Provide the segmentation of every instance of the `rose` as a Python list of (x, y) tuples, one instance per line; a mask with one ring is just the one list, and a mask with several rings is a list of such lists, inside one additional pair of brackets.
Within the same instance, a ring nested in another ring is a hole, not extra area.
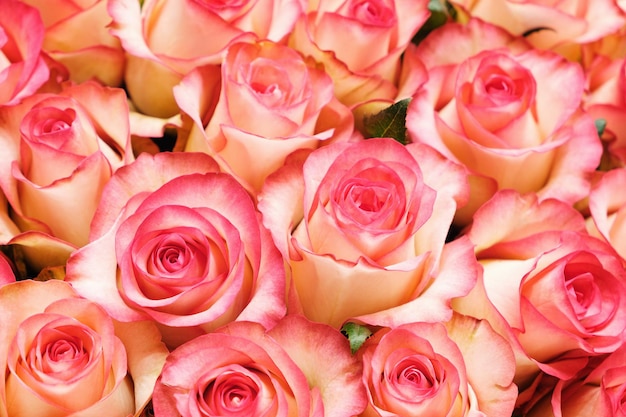
[(97, 305), (79, 297), (66, 282), (55, 280), (44, 282), (25, 280), (0, 287), (0, 311), (3, 317), (3, 325), (0, 329), (0, 368), (4, 376), (0, 381), (0, 415), (28, 415), (65, 416), (69, 415), (96, 416), (104, 415), (125, 417), (138, 411), (149, 399), (154, 385), (168, 352), (160, 341), (160, 335), (151, 323), (137, 323), (126, 325), (116, 323)]
[[(299, 54), (290, 48), (268, 41), (252, 44), (238, 43), (229, 47), (221, 69), (221, 84), (218, 103), (214, 109), (195, 104), (212, 96), (210, 80), (214, 77), (210, 68), (206, 68), (185, 79), (175, 90), (178, 106), (191, 115), (195, 123), (186, 142), (185, 151), (202, 151), (215, 157), (225, 171), (233, 173), (251, 192), (258, 192), (267, 176), (284, 164), (285, 156), (298, 149), (313, 149), (330, 141), (348, 140), (353, 132), (353, 118), (349, 109), (339, 103), (333, 94), (332, 81), (324, 71), (310, 66)], [(207, 126), (203, 126), (202, 120), (209, 120)]]
[(153, 320), (158, 324), (168, 346), (174, 346), (234, 320), (252, 320), (269, 327), (284, 314), (285, 277), (282, 261), (269, 236), (260, 224), (252, 199), (231, 176), (218, 172), (216, 163), (208, 156), (198, 153), (162, 153), (155, 155), (141, 154), (135, 162), (119, 169), (107, 184), (92, 224), (90, 243), (72, 254), (67, 263), (67, 280), (84, 296), (103, 305), (112, 316), (121, 321)]
[(586, 70), (588, 88), (588, 92), (583, 103), (586, 110), (597, 122), (603, 123), (600, 134), (604, 147), (600, 168), (604, 170), (626, 166), (626, 135), (624, 135), (624, 115), (626, 111), (625, 86), (625, 74), (624, 57), (613, 59), (609, 56), (599, 55), (594, 55), (594, 59)]
[[(295, 156), (281, 169), (269, 177), (259, 197), (259, 206), (264, 222), (289, 265), (294, 288), (299, 298), (300, 307), (308, 318), (338, 327), (348, 318), (359, 316), (373, 323), (387, 325), (417, 320), (421, 317), (436, 320), (449, 318), (448, 300), (466, 293), (474, 284), (474, 257), (466, 239), (443, 245), (456, 208), (466, 197), (466, 182), (461, 168), (448, 162), (427, 146), (412, 144), (405, 147), (392, 139), (385, 138), (349, 143), (337, 143), (314, 150), (304, 162)], [(452, 267), (451, 259), (459, 263)]]
[(569, 379), (586, 366), (590, 358), (612, 352), (623, 344), (626, 324), (626, 275), (623, 262), (608, 244), (587, 234), (582, 216), (568, 205), (557, 200), (538, 201), (534, 195), (521, 196), (511, 190), (499, 192), (477, 212), (468, 233), (470, 240), (476, 244), (476, 256), (484, 271), (476, 286), (469, 295), (454, 302), (455, 310), (480, 318), (487, 318), (495, 329), (507, 338), (514, 348), (517, 362), (516, 382), (521, 390), (534, 389), (530, 382), (544, 373), (563, 379)]
[(626, 346), (622, 346), (599, 363), (594, 368), (573, 380), (567, 381), (558, 381), (553, 391), (544, 397), (525, 414), (529, 417), (576, 416), (582, 417), (591, 415), (603, 417), (624, 416), (624, 397), (626, 390)]
[[(117, 168), (133, 159), (130, 143), (128, 109), (124, 92), (120, 89), (102, 87), (94, 82), (87, 82), (77, 86), (66, 85), (59, 94), (35, 94), (18, 105), (0, 108), (0, 140), (2, 145), (0, 152), (0, 185), (12, 209), (12, 218), (23, 232), (35, 231), (19, 238), (21, 243), (29, 247), (30, 238), (56, 241), (73, 247), (87, 244), (90, 223), (96, 209), (103, 187)], [(37, 254), (33, 253), (30, 257), (33, 262), (41, 267)]]
[(373, 99), (392, 99), (396, 96), (395, 86), (398, 80), (400, 68), (400, 57), (418, 30), (425, 22), (430, 14), (427, 1), (419, 0), (351, 0), (333, 1), (318, 0), (310, 2), (307, 13), (300, 16), (289, 39), (289, 45), (307, 56), (311, 56), (323, 64), (335, 83), (336, 95), (344, 104), (353, 105)]
[(578, 0), (566, 5), (562, 3), (544, 3), (531, 0), (518, 1), (514, 0), (480, 0), (476, 1), (462, 0), (452, 0), (453, 3), (461, 7), (472, 16), (504, 28), (516, 35), (524, 35), (537, 48), (545, 49), (562, 47), (569, 44), (583, 44), (597, 40), (616, 31), (626, 23), (624, 13), (614, 0), (603, 0), (591, 2), (590, 0)]
[[(133, 101), (141, 112), (154, 116), (167, 117), (179, 113), (171, 89), (188, 73), (196, 67), (207, 64), (220, 65), (223, 53), (232, 42), (243, 41), (248, 42), (258, 38), (279, 42), (289, 33), (296, 19), (302, 12), (304, 5), (303, 0), (272, 0), (232, 1), (226, 2), (214, 0), (147, 0), (141, 6), (136, 0), (115, 0), (109, 2), (109, 12), (113, 18), (112, 33), (120, 39), (124, 48), (129, 55), (124, 80)], [(153, 88), (144, 88), (148, 82)], [(187, 33), (180, 38), (179, 33)]]
[(611, 170), (603, 174), (592, 187), (588, 200), (590, 217), (587, 221), (587, 225), (589, 232), (593, 235), (601, 238), (610, 244), (619, 254), (622, 258), (626, 259), (626, 247), (625, 249), (626, 229), (624, 223), (624, 219), (626, 215), (626, 201), (621, 190), (626, 179), (626, 168), (620, 168)]
[(518, 47), (481, 50), (484, 44), (478, 41), (476, 54), (468, 56), (448, 54), (442, 59), (442, 53), (432, 50), (446, 46), (454, 39), (462, 45), (494, 31), (487, 24), (474, 20), (469, 29), (461, 29), (456, 25), (445, 25), (432, 33), (415, 51), (428, 69), (429, 79), (415, 95), (408, 108), (406, 121), (410, 140), (431, 145), (452, 160), (462, 164), (471, 171), (472, 200), (465, 211), (457, 216), (456, 223), (467, 224), (471, 218), (471, 214), (498, 189), (514, 189), (522, 193), (535, 192), (542, 198), (557, 198), (572, 204), (585, 197), (588, 191), (589, 177), (598, 165), (602, 150), (593, 120), (580, 109), (584, 86), (584, 75), (579, 65), (549, 51), (529, 50), (520, 52)]
[[(65, 66), (69, 71), (72, 80), (78, 83), (94, 78), (107, 85), (114, 86), (121, 85), (124, 66), (124, 54), (119, 41), (110, 34), (107, 27), (111, 20), (107, 11), (106, 0), (97, 0), (84, 5), (66, 0), (45, 1), (41, 0), (25, 0), (24, 2), (38, 9), (42, 17), (45, 27), (45, 33), (43, 43), (43, 50), (47, 52), (51, 58)], [(89, 27), (88, 31), (77, 31)]]
[(369, 407), (361, 416), (398, 416), (419, 415), (455, 417), (477, 415), (500, 416), (511, 416), (517, 395), (517, 388), (512, 382), (515, 369), (515, 363), (511, 349), (507, 342), (492, 329), (486, 321), (480, 321), (467, 317), (456, 315), (448, 323), (409, 323), (392, 329), (386, 328), (379, 330), (365, 342), (358, 352), (363, 364), (363, 383), (367, 388)]
[(347, 341), (339, 332), (327, 326), (312, 323), (299, 316), (287, 316), (268, 332), (256, 322), (234, 322), (209, 334), (198, 337), (177, 348), (168, 357), (154, 391), (153, 403), (156, 416), (262, 416), (335, 417), (358, 415), (364, 409), (366, 402), (364, 389), (360, 382), (361, 366), (351, 354)]
[(4, 253), (0, 252), (0, 286), (16, 281), (15, 271), (14, 270), (15, 268), (13, 263), (10, 258), (5, 255)]
[(49, 75), (49, 71), (41, 55), (41, 51), (44, 33), (44, 26), (37, 10), (18, 1), (12, 0), (1, 0), (0, 7), (3, 11), (0, 20), (0, 105), (14, 105), (24, 98), (32, 94), (45, 83)]

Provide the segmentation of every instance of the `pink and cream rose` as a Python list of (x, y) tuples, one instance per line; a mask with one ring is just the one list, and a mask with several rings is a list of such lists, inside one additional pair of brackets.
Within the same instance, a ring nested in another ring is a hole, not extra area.
[(588, 201), (590, 216), (587, 220), (587, 228), (592, 235), (599, 237), (609, 243), (619, 254), (624, 259), (626, 259), (626, 199), (622, 190), (626, 181), (626, 168), (617, 168), (602, 174), (598, 180), (592, 187)]
[[(212, 0), (145, 0), (142, 6), (137, 0), (111, 0), (109, 4), (109, 12), (113, 18), (112, 33), (120, 39), (128, 56), (124, 80), (131, 98), (141, 112), (157, 117), (169, 117), (179, 112), (171, 90), (187, 74), (197, 67), (208, 64), (219, 65), (228, 46), (236, 42), (251, 42), (257, 39), (267, 39), (278, 43), (285, 38), (304, 9), (304, 0), (236, 0), (232, 1)], [(187, 35), (181, 37), (180, 32)]]
[(32, 415), (58, 417), (72, 415), (126, 417), (140, 411), (151, 397), (152, 391), (168, 352), (161, 342), (159, 332), (153, 324), (146, 322), (127, 324), (116, 323), (99, 305), (79, 297), (68, 283), (56, 280), (44, 282), (25, 280), (0, 287), (0, 311), (4, 322), (0, 329), (0, 368), (4, 377), (0, 380), (0, 414), (9, 416)]
[(615, 59), (602, 55), (596, 55), (592, 61), (586, 69), (587, 91), (584, 101), (585, 110), (596, 120), (602, 124), (601, 140), (604, 146), (604, 152), (601, 162), (600, 168), (604, 170), (626, 166), (626, 67), (623, 55)]
[(44, 35), (44, 25), (37, 9), (29, 6), (20, 1), (14, 0), (0, 0), (0, 7), (2, 11), (0, 18), (0, 105), (13, 105), (32, 94), (48, 80), (49, 70), (42, 56), (42, 47)]
[(600, 417), (622, 417), (626, 415), (625, 401), (626, 393), (626, 346), (622, 346), (589, 371), (574, 379), (567, 381), (558, 381), (553, 391), (543, 398), (524, 415), (531, 417), (552, 417), (556, 416), (579, 417), (595, 416)]
[(495, 416), (511, 416), (517, 396), (517, 387), (512, 383), (515, 370), (515, 363), (512, 351), (506, 340), (496, 333), (487, 322), (456, 314), (448, 323), (430, 323), (416, 322), (379, 330), (365, 342), (358, 352), (363, 364), (363, 382), (367, 389), (369, 405), (361, 417), (398, 416), (467, 417), (476, 415)]
[[(27, 247), (31, 239), (41, 239), (72, 247), (81, 246), (87, 243), (90, 224), (104, 186), (115, 170), (133, 159), (130, 142), (128, 107), (123, 90), (103, 87), (93, 81), (78, 85), (66, 84), (59, 94), (35, 94), (23, 100), (20, 104), (0, 109), (0, 185), (12, 210), (11, 217), (24, 235), (17, 238)], [(38, 258), (34, 252), (30, 258)]]
[[(203, 68), (191, 74), (174, 90), (179, 107), (193, 119), (194, 124), (186, 141), (185, 150), (204, 152), (214, 157), (225, 171), (231, 173), (251, 192), (257, 193), (268, 175), (282, 166), (287, 155), (299, 149), (313, 149), (330, 142), (350, 140), (353, 134), (353, 117), (351, 112), (335, 98), (332, 81), (325, 72), (304, 60), (300, 54), (288, 47), (267, 40), (255, 43), (238, 43), (229, 47), (221, 69), (221, 83), (219, 87), (211, 83), (213, 70), (209, 68)], [(210, 103), (213, 96), (218, 102)]]
[(307, 11), (297, 22), (289, 38), (289, 45), (295, 49), (323, 64), (333, 79), (337, 97), (344, 103), (351, 106), (371, 100), (392, 99), (396, 96), (396, 87), (400, 71), (401, 56), (417, 32), (429, 17), (428, 1), (424, 0), (310, 0)]
[(38, 9), (43, 20), (45, 31), (42, 48), (52, 59), (66, 67), (72, 80), (78, 83), (93, 79), (110, 86), (120, 86), (122, 82), (125, 62), (125, 54), (118, 39), (110, 35), (108, 27), (112, 19), (108, 13), (106, 0), (94, 0), (86, 2), (79, 2), (68, 0), (21, 0)]
[(73, 253), (68, 261), (66, 278), (80, 294), (104, 306), (115, 319), (122, 321), (152, 320), (157, 323), (167, 344), (175, 346), (234, 320), (252, 320), (270, 328), (284, 313), (285, 297), (285, 282), (283, 262), (268, 233), (262, 227), (252, 199), (236, 180), (227, 174), (220, 173), (213, 159), (201, 153), (161, 153), (156, 155), (141, 154), (135, 162), (119, 169), (106, 186), (92, 225), (89, 244)]
[[(535, 192), (542, 198), (556, 198), (571, 204), (585, 197), (589, 189), (589, 178), (599, 164), (602, 148), (593, 119), (581, 109), (585, 82), (584, 74), (579, 64), (567, 60), (554, 52), (529, 49), (518, 46), (523, 41), (511, 38), (507, 41), (515, 47), (494, 48), (494, 41), (486, 35), (499, 30), (477, 20), (473, 20), (465, 27), (455, 24), (445, 25), (433, 32), (414, 50), (427, 69), (429, 78), (414, 95), (408, 109), (406, 121), (410, 140), (430, 145), (450, 159), (465, 166), (471, 174), (472, 199), (466, 210), (456, 218), (458, 223), (467, 224), (475, 210), (498, 189), (514, 189), (522, 193)], [(450, 52), (447, 46), (453, 44), (462, 52), (462, 46), (474, 41), (474, 48), (458, 54)]]
[(347, 340), (337, 330), (325, 325), (313, 323), (299, 316), (286, 316), (269, 332), (256, 322), (234, 322), (209, 334), (194, 339), (174, 350), (168, 357), (154, 391), (153, 403), (156, 416), (255, 416), (340, 417), (359, 415), (366, 405), (365, 389), (361, 384), (361, 366), (351, 354)]
[(446, 237), (456, 208), (467, 199), (467, 184), (463, 169), (455, 164), (447, 161), (429, 147), (419, 144), (404, 146), (392, 139), (382, 138), (350, 143), (337, 143), (314, 150), (305, 160), (294, 155), (284, 167), (268, 178), (259, 199), (259, 208), (263, 215), (263, 222), (269, 230), (288, 265), (293, 287), (299, 298), (299, 306), (308, 318), (338, 327), (347, 319), (359, 316), (372, 324), (390, 325), (422, 319), (435, 321), (450, 318), (449, 299), (466, 294), (475, 282), (475, 261), (470, 243), (464, 239), (446, 244)]
[(543, 49), (557, 48), (573, 44), (579, 45), (598, 40), (619, 30), (626, 22), (624, 11), (619, 7), (616, 0), (575, 0), (568, 2), (549, 2), (533, 0), (451, 0), (452, 3), (460, 7), (471, 16), (499, 26), (518, 36), (524, 35), (535, 47)]
[(614, 351), (624, 343), (626, 324), (626, 274), (623, 261), (608, 244), (587, 234), (583, 217), (568, 205), (557, 200), (538, 201), (534, 195), (522, 196), (512, 191), (502, 191), (497, 194), (477, 212), (468, 234), (471, 241), (476, 244), (476, 256), (483, 269), (483, 273), (476, 286), (468, 296), (455, 301), (455, 309), (466, 314), (488, 319), (494, 328), (508, 339), (515, 351), (517, 363), (516, 382), (522, 391), (529, 388), (534, 379), (544, 373), (565, 380), (572, 378), (594, 358)]

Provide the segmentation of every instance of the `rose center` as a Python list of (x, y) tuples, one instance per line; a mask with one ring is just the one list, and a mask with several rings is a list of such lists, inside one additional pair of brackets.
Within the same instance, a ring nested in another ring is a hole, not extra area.
[(380, 0), (357, 0), (352, 3), (350, 10), (351, 15), (358, 20), (364, 23), (377, 26), (389, 27), (395, 24), (396, 17), (394, 8)]
[(399, 361), (391, 368), (389, 375), (385, 370), (385, 376), (396, 397), (403, 400), (419, 401), (425, 397), (430, 397), (437, 392), (443, 379), (445, 374), (438, 362), (434, 362), (427, 357), (420, 354), (416, 353), (410, 355)]
[(46, 327), (40, 331), (33, 346), (38, 346), (29, 352), (29, 363), (33, 364), (46, 375), (61, 380), (66, 380), (76, 375), (77, 371), (86, 367), (90, 360), (89, 353), (94, 349), (93, 337), (90, 333), (89, 329), (84, 329), (78, 326), (61, 326), (50, 328)]
[(245, 78), (247, 83), (262, 104), (268, 107), (278, 107), (289, 101), (289, 94), (291, 87), (289, 75), (282, 69), (265, 59), (259, 58), (250, 65), (248, 74)]
[(566, 287), (575, 312), (579, 319), (585, 316), (598, 296), (598, 291), (593, 274), (589, 272), (586, 272), (566, 279)]
[(350, 198), (359, 209), (369, 212), (376, 212), (381, 210), (388, 202), (391, 196), (389, 190), (382, 187), (372, 186), (368, 187), (356, 186), (349, 190)]
[(66, 109), (61, 109), (53, 107), (42, 107), (31, 110), (24, 118), (22, 122), (22, 133), (32, 141), (53, 146), (58, 149), (62, 149), (66, 142), (71, 141), (72, 135), (64, 134), (71, 129), (76, 120), (76, 111), (70, 108)]
[(516, 90), (516, 86), (510, 78), (499, 75), (491, 76), (487, 81), (485, 87), (488, 94), (493, 95), (508, 96), (517, 95)]
[(229, 415), (233, 413), (238, 413), (238, 415), (248, 415), (245, 413), (254, 410), (259, 392), (259, 388), (253, 379), (243, 373), (232, 371), (227, 371), (218, 376), (215, 380), (211, 381), (200, 395), (199, 402), (211, 415)]

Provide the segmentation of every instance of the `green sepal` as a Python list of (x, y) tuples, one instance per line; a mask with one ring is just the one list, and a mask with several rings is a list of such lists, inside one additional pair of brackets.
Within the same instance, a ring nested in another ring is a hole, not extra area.
[(407, 109), (411, 99), (408, 98), (397, 102), (377, 113), (372, 115), (365, 116), (363, 120), (364, 131), (366, 138), (392, 138), (404, 145), (407, 145), (406, 122)]
[(342, 333), (348, 338), (352, 354), (354, 354), (372, 334), (369, 328), (365, 326), (350, 322), (344, 324), (341, 330)]
[(599, 118), (601, 119), (596, 119), (594, 123), (595, 123), (596, 130), (599, 137), (602, 137), (607, 125), (607, 123), (605, 119)]

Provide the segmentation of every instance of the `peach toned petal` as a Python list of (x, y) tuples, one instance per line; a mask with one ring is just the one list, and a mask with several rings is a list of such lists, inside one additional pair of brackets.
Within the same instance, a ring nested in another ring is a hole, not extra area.
[(337, 330), (325, 325), (311, 322), (303, 317), (299, 316), (287, 316), (268, 332), (286, 351), (304, 373), (311, 388), (319, 390), (324, 406), (326, 416), (340, 417), (350, 415), (358, 415), (365, 407), (367, 401), (364, 388), (361, 383), (361, 365), (351, 353), (347, 339)]

